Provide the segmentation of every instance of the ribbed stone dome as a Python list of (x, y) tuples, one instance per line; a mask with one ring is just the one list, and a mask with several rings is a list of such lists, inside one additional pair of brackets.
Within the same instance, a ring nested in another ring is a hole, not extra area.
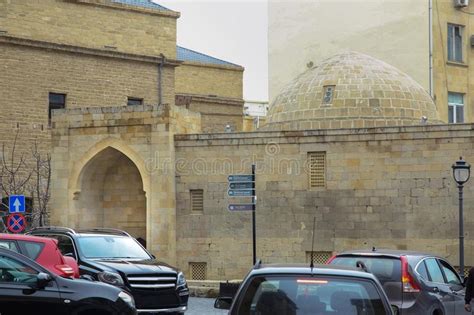
[(423, 116), (427, 118), (426, 124), (440, 123), (435, 105), (429, 94), (416, 82), (407, 75), (389, 64), (366, 55), (354, 52), (346, 52), (334, 56), (313, 67), (300, 75), (288, 85), (284, 89), (276, 98), (270, 107), (266, 128), (270, 130), (294, 130), (340, 128), (360, 128), (380, 126), (396, 126), (420, 124)]

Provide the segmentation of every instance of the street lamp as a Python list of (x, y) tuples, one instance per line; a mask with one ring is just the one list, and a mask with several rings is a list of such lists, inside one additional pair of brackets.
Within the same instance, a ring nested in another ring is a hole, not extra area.
[(452, 165), (453, 173), (454, 180), (456, 181), (459, 191), (459, 247), (460, 271), (461, 279), (464, 280), (464, 242), (463, 219), (463, 185), (469, 180), (470, 176), (470, 165), (460, 157), (461, 158)]

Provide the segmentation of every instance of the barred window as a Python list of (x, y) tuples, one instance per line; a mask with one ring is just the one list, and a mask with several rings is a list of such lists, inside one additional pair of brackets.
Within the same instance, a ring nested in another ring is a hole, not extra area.
[(205, 262), (189, 262), (189, 265), (191, 280), (206, 280), (207, 276), (207, 263)]
[(332, 254), (332, 252), (328, 251), (316, 251), (312, 252), (310, 251), (306, 251), (306, 263), (311, 263), (311, 257), (312, 259), (314, 264), (326, 264), (329, 259), (331, 258)]
[(308, 152), (308, 157), (309, 187), (312, 188), (325, 187), (325, 180), (326, 156), (326, 152)]
[(201, 189), (198, 189), (194, 190), (190, 190), (191, 202), (191, 211), (194, 212), (203, 212), (203, 190)]
[(330, 85), (328, 86), (324, 86), (323, 89), (323, 104), (330, 104), (332, 103), (335, 87), (334, 85)]

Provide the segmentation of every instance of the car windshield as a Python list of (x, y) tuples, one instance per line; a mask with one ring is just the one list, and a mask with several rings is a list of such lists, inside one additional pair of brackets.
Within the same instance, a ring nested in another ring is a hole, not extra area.
[(325, 314), (364, 315), (381, 315), (388, 314), (382, 298), (373, 281), (362, 279), (331, 277), (313, 277), (306, 275), (299, 276), (258, 276), (252, 279), (244, 294), (237, 312), (240, 315), (251, 315), (255, 314), (266, 315), (302, 315)]
[(85, 258), (100, 258), (117, 259), (121, 258), (138, 259), (151, 259), (149, 255), (133, 238), (120, 236), (86, 236), (78, 238), (78, 246), (81, 253)]

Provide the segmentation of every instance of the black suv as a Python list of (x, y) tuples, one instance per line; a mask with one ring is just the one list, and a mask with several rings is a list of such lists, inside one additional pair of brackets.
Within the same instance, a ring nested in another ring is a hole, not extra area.
[(96, 280), (117, 286), (131, 293), (134, 297), (138, 313), (167, 313), (182, 314), (186, 311), (189, 294), (187, 283), (183, 274), (175, 268), (157, 260), (134, 238), (124, 231), (113, 229), (97, 229), (77, 230), (61, 227), (42, 227), (31, 230), (30, 234), (58, 239), (58, 247), (64, 255), (73, 257), (77, 260), (81, 276), (91, 277)]
[(5, 315), (14, 315), (18, 314), (27, 315), (39, 314), (58, 315), (62, 314), (87, 315), (136, 315), (133, 296), (116, 287), (102, 283), (76, 279), (63, 278), (50, 272), (32, 260), (22, 255), (9, 250), (0, 248), (0, 314)]
[(215, 308), (222, 309), (229, 309), (229, 315), (338, 315), (392, 315), (394, 310), (390, 305), (386, 296), (380, 284), (372, 274), (354, 268), (320, 265), (312, 267), (305, 265), (262, 265), (258, 262), (241, 284), (234, 298), (230, 297), (220, 297), (215, 302)]

